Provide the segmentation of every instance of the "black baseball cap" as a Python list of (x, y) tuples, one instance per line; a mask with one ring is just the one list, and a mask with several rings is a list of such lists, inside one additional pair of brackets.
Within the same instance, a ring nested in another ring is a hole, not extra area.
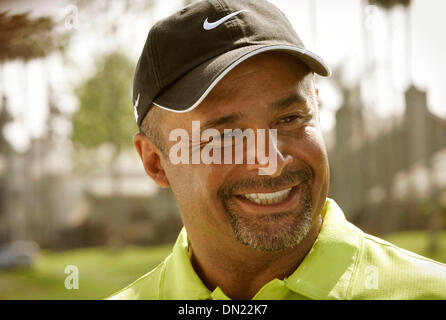
[(267, 51), (281, 51), (289, 53), (308, 66), (311, 71), (323, 76), (329, 76), (331, 72), (327, 64), (317, 55), (307, 50), (284, 14), (270, 2), (263, 0), (203, 0), (194, 3), (158, 22), (151, 28), (135, 71), (133, 90), (134, 111), (138, 127), (152, 105), (176, 112), (187, 112), (198, 106), (221, 79), (231, 70), (243, 61), (257, 54)]

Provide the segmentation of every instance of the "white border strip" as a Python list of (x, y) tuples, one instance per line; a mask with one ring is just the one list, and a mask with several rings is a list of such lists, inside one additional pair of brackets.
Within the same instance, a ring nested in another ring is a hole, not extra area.
[[(263, 47), (250, 52), (242, 57), (235, 61), (220, 74), (211, 84), (202, 95), (192, 106), (187, 109), (183, 110), (173, 110), (162, 106), (154, 102), (153, 104), (165, 110), (177, 113), (183, 113), (188, 112), (196, 108), (206, 97), (209, 93), (218, 83), (222, 78), (234, 68), (242, 62), (247, 59), (259, 53), (272, 50), (289, 50), (301, 53), (309, 56), (319, 62), (323, 65), (326, 65), (326, 63), (322, 61), (320, 57), (309, 51), (292, 46), (280, 45), (273, 45), (271, 46)], [(329, 75), (331, 73), (329, 69)]]

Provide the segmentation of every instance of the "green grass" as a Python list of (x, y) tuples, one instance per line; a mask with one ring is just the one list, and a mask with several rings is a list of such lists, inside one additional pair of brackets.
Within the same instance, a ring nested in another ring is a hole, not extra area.
[(409, 232), (399, 232), (381, 236), (381, 238), (391, 243), (400, 247), (414, 252), (421, 255), (440, 262), (446, 263), (446, 231), (440, 231), (438, 234), (438, 245), (437, 249), (433, 252), (429, 250), (429, 233), (426, 231), (411, 231)]
[[(30, 269), (13, 270), (0, 272), (0, 299), (103, 299), (132, 282), (158, 265), (171, 251), (172, 245), (165, 245), (157, 247), (129, 247), (119, 250), (115, 250), (104, 248), (96, 248), (80, 249), (61, 252), (43, 251), (34, 266)], [(66, 265), (74, 265), (78, 267), (79, 273), (79, 289), (66, 290), (64, 285), (65, 279), (68, 275), (64, 273)]]
[[(0, 271), (0, 299), (103, 299), (132, 282), (142, 275), (150, 271), (170, 253), (172, 245), (165, 245), (156, 247), (129, 247), (119, 250), (114, 250), (106, 248), (93, 248), (81, 249), (59, 252), (44, 250), (34, 266), (30, 269)], [(446, 263), (446, 231), (439, 233), (439, 246), (437, 252), (429, 252), (429, 240), (427, 232), (421, 231), (396, 233), (382, 236), (382, 238), (394, 244), (435, 260)], [(76, 265), (79, 270), (79, 290), (67, 290), (64, 286), (65, 279), (68, 275), (64, 273), (66, 265)]]

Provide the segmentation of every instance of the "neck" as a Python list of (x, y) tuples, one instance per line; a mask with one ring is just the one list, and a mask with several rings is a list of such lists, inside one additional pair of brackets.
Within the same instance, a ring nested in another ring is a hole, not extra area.
[(274, 279), (283, 279), (293, 273), (297, 268), (313, 245), (319, 233), (322, 223), (322, 217), (319, 215), (313, 224), (307, 236), (295, 247), (281, 251), (275, 252), (264, 252), (239, 244), (230, 243), (230, 244), (223, 246), (219, 244), (212, 246), (209, 242), (201, 241), (192, 242), (192, 264), (196, 272), (208, 289), (212, 291), (218, 286), (222, 289), (225, 294), (232, 299), (251, 299), (265, 284)]

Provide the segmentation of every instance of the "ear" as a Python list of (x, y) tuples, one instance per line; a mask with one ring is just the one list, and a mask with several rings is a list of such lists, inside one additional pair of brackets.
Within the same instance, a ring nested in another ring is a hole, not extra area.
[(139, 154), (146, 172), (160, 187), (169, 187), (170, 184), (167, 178), (161, 159), (162, 156), (160, 152), (149, 140), (144, 134), (140, 133), (136, 133), (133, 138), (134, 145)]

